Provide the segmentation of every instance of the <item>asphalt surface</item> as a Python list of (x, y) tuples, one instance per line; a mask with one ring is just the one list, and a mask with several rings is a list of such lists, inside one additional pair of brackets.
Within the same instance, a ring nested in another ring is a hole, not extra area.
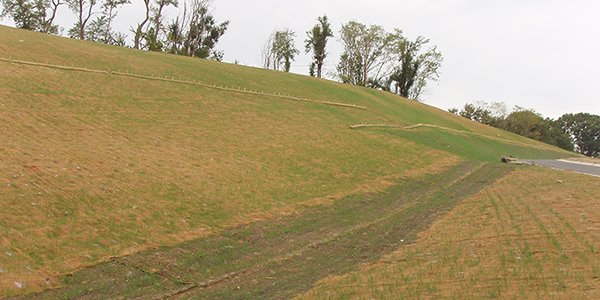
[(600, 165), (596, 165), (583, 163), (573, 162), (562, 160), (547, 160), (539, 159), (541, 160), (531, 159), (525, 159), (522, 161), (528, 162), (532, 162), (536, 165), (544, 166), (556, 169), (567, 170), (600, 177)]

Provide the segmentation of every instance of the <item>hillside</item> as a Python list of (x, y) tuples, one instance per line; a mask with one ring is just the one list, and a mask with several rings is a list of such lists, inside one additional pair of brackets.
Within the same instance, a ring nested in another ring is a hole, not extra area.
[[(467, 161), (497, 164), (501, 155), (529, 158), (558, 158), (576, 155), (557, 148), (476, 123), (438, 109), (384, 92), (303, 76), (159, 53), (145, 52), (52, 36), (0, 26), (0, 195), (0, 296), (33, 292), (58, 285), (57, 277), (107, 259), (161, 246), (168, 246), (217, 233), (233, 226), (289, 214), (302, 208), (331, 202), (349, 195), (383, 191), (395, 185), (400, 179), (419, 178), (440, 173)], [(387, 124), (396, 127), (349, 127), (358, 124)]]

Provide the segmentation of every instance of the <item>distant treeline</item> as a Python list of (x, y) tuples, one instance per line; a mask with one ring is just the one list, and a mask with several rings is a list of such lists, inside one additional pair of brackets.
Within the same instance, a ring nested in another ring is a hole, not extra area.
[(504, 103), (494, 102), (489, 103), (481, 101), (473, 103), (467, 103), (460, 111), (456, 108), (449, 109), (449, 111), (474, 121), (487, 125), (495, 127), (568, 150), (577, 152), (587, 156), (594, 157), (600, 156), (600, 116), (587, 113), (565, 114), (556, 120), (545, 118), (534, 110), (516, 106), (510, 112)]

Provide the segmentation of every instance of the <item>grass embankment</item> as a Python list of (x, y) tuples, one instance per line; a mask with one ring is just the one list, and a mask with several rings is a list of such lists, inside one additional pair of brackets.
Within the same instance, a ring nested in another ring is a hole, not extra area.
[(600, 204), (600, 180), (595, 177), (541, 168), (522, 168), (464, 201), (445, 217), (435, 221), (431, 228), (421, 234), (418, 242), (400, 249), (376, 263), (363, 266), (361, 271), (323, 280), (315, 289), (298, 299), (372, 299), (427, 298), (444, 299), (459, 298), (586, 299), (597, 298), (600, 287), (600, 214), (597, 209)]
[[(179, 82), (161, 81), (103, 73), (93, 73), (0, 61), (0, 208), (0, 289), (5, 295), (36, 291), (57, 285), (56, 276), (117, 256), (162, 245), (171, 245), (211, 234), (240, 223), (246, 223), (297, 210), (300, 204), (314, 204), (365, 191), (380, 191), (391, 186), (397, 178), (435, 173), (466, 159), (493, 161), (506, 154), (543, 158), (570, 156), (567, 152), (469, 121), (437, 109), (386, 93), (307, 77), (177, 56), (126, 49), (0, 27), (0, 57), (55, 65), (174, 78), (223, 86), (231, 86), (305, 98), (362, 105), (369, 109), (332, 106), (277, 97), (227, 91)], [(429, 128), (417, 128), (410, 130), (370, 128), (350, 130), (348, 126), (364, 122), (403, 125), (425, 123), (478, 134), (466, 134)]]

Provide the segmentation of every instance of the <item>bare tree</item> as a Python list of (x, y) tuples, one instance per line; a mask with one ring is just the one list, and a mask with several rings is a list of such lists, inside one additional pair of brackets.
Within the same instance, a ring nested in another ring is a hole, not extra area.
[(265, 43), (262, 49), (261, 50), (261, 63), (263, 68), (267, 69), (271, 69), (274, 63), (275, 59), (275, 53), (273, 50), (274, 37), (275, 31), (273, 31)]

